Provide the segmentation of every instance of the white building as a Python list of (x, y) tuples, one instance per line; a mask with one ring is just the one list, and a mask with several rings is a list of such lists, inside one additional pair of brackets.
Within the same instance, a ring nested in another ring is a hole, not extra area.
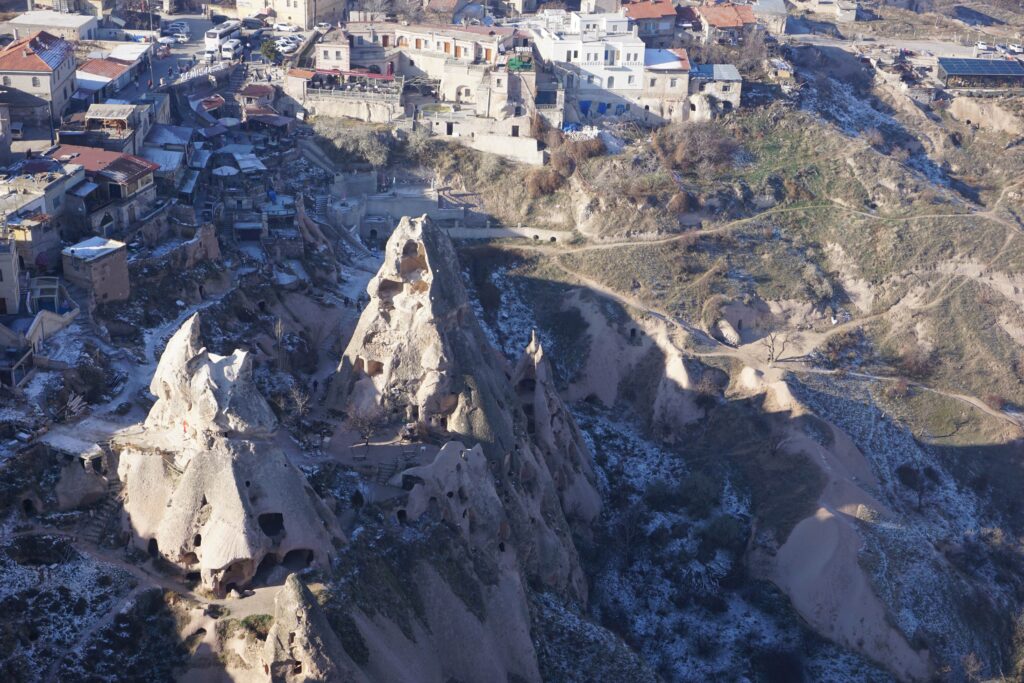
[(41, 31), (45, 31), (52, 35), (71, 41), (93, 40), (98, 37), (98, 23), (96, 17), (79, 14), (66, 13), (49, 10), (32, 10), (21, 14), (0, 24), (0, 30), (12, 34), (17, 39)]
[(612, 109), (621, 114), (623, 108), (638, 100), (643, 88), (643, 77), (645, 44), (629, 26), (629, 20), (623, 13), (601, 14), (584, 14), (559, 10), (546, 10), (538, 15), (537, 21), (531, 25), (534, 38), (534, 48), (540, 58), (553, 65), (566, 93), (575, 97), (583, 117), (591, 116), (591, 108), (602, 115)]

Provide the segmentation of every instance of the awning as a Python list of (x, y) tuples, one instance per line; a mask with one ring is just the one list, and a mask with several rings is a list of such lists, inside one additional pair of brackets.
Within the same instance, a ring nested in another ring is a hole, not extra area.
[(72, 194), (78, 197), (85, 197), (100, 187), (92, 182), (86, 180), (71, 190)]
[(236, 175), (239, 173), (239, 169), (231, 166), (221, 166), (213, 170), (213, 175), (219, 177), (227, 177)]

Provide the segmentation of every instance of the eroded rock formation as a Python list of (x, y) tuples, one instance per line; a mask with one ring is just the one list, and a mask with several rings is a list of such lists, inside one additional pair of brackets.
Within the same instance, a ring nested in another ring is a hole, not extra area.
[[(413, 493), (409, 506), (419, 506), (417, 500), (444, 497), (450, 515), (472, 517), (468, 525), (471, 542), (490, 553), (506, 552), (518, 556), (529, 574), (547, 585), (585, 597), (586, 586), (571, 537), (570, 522), (586, 525), (598, 514), (599, 505), (589, 453), (569, 414), (553, 389), (550, 371), (539, 344), (532, 344), (514, 374), (519, 394), (511, 382), (512, 373), (488, 343), (470, 307), (461, 279), (459, 263), (450, 239), (425, 218), (403, 220), (388, 241), (383, 266), (368, 286), (370, 301), (345, 352), (334, 383), (336, 403), (350, 415), (376, 415), (382, 420), (415, 422), (464, 442), (470, 449), (448, 445), (427, 468), (407, 473), (420, 479), (428, 493)], [(466, 495), (471, 487), (480, 492), (477, 500), (457, 504), (450, 499), (461, 489)], [(449, 486), (468, 477), (473, 483)]]
[(279, 563), (295, 569), (313, 564), (325, 567), (341, 535), (333, 516), (287, 457), (270, 439), (277, 422), (270, 408), (252, 382), (250, 357), (242, 350), (225, 357), (209, 353), (201, 344), (198, 315), (191, 317), (170, 339), (151, 382), (151, 390), (158, 398), (139, 433), (123, 436), (117, 441), (121, 451), (118, 473), (124, 484), (126, 521), (137, 545), (163, 557), (187, 572), (199, 573), (203, 586), (217, 594), (249, 584), (258, 572), (269, 571)]

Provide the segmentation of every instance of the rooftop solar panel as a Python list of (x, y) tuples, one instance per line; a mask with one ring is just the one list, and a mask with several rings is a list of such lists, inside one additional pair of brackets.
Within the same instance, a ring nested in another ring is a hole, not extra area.
[(1017, 60), (940, 58), (938, 62), (948, 75), (963, 76), (1019, 76), (1024, 77), (1024, 67)]

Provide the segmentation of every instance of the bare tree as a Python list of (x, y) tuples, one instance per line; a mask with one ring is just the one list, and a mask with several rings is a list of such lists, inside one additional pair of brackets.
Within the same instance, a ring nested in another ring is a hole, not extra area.
[(788, 340), (788, 336), (775, 332), (771, 332), (761, 340), (762, 346), (766, 348), (767, 361), (769, 365), (773, 364), (777, 361), (782, 360), (782, 355), (785, 351)]
[(278, 366), (278, 371), (282, 370), (284, 353), (283, 344), (284, 329), (282, 319), (279, 317), (275, 320), (274, 331), (276, 346)]
[(375, 432), (382, 424), (382, 413), (378, 410), (369, 410), (353, 414), (349, 418), (349, 423), (353, 429), (359, 433), (361, 442), (363, 442), (365, 453), (368, 454), (369, 442)]
[(289, 390), (289, 396), (295, 413), (297, 429), (300, 441), (304, 435), (304, 418), (309, 412), (311, 404), (311, 396), (301, 387), (297, 384), (292, 384)]

